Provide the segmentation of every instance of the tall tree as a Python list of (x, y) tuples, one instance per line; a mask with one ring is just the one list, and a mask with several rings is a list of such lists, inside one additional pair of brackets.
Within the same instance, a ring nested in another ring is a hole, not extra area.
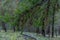
[(56, 7), (58, 0), (54, 0), (56, 1), (52, 0), (53, 1), (54, 1), (52, 8), (53, 8), (52, 19), (52, 38), (54, 35), (54, 21), (55, 17)]

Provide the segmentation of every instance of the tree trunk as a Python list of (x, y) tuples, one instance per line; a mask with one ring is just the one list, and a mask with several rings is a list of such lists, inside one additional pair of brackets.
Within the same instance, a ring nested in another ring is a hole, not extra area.
[(45, 32), (44, 21), (44, 17), (42, 20), (42, 34), (45, 38)]
[(15, 26), (13, 27), (14, 33), (16, 31)]
[(52, 37), (54, 37), (54, 21), (55, 15), (56, 7), (58, 0), (55, 0), (55, 3), (53, 5), (55, 6), (52, 6), (53, 8), (52, 20)]
[(36, 33), (39, 33), (39, 27), (36, 28)]
[[(5, 22), (3, 20), (2, 23), (3, 31), (4, 29), (6, 33), (7, 32), (6, 25), (5, 27)], [(5, 10), (1, 7), (1, 12), (3, 17), (4, 15)]]
[(6, 25), (5, 27), (5, 22), (2, 22), (2, 26), (4, 31), (7, 32)]

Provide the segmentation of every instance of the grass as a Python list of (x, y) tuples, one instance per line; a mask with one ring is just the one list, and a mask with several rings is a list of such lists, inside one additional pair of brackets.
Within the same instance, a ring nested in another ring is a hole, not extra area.
[[(0, 32), (0, 40), (25, 40), (25, 39), (23, 35), (20, 34), (20, 32)], [(36, 39), (37, 40), (60, 40), (60, 37), (49, 38), (41, 36), (42, 35), (38, 35), (34, 33), (25, 32), (27, 33), (23, 32), (26, 34), (31, 35), (31, 33), (33, 37), (33, 34)], [(27, 39), (26, 40), (36, 40), (28, 37), (27, 37)]]
[(0, 40), (23, 40), (25, 39), (21, 36), (23, 35), (21, 35), (17, 32), (13, 33), (14, 32), (0, 32)]

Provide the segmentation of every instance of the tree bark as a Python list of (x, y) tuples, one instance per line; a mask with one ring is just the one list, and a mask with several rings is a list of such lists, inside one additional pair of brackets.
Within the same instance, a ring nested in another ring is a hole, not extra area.
[(53, 9), (52, 20), (52, 37), (54, 37), (54, 21), (55, 15), (56, 7), (58, 0), (54, 0), (56, 1), (54, 4)]
[(45, 19), (43, 17), (42, 22), (42, 34), (45, 38), (45, 30), (44, 21)]
[(4, 29), (5, 31), (6, 32), (7, 32), (6, 25), (5, 27), (5, 22), (2, 22), (3, 31)]
[[(3, 31), (4, 29), (6, 33), (7, 31), (5, 24), (7, 24), (3, 21), (0, 23), (2, 23)], [(1, 10), (2, 16), (4, 16), (4, 12), (5, 12), (3, 8), (1, 6)]]

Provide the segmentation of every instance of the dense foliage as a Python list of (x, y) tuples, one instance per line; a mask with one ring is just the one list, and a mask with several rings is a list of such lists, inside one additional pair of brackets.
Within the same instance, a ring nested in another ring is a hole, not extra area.
[[(19, 1), (15, 0), (3, 0), (2, 2), (1, 0), (0, 11), (0, 22), (2, 22), (2, 25), (7, 24), (8, 24), (13, 27), (14, 30), (18, 30), (18, 31), (22, 30), (23, 32), (23, 28), (27, 25), (26, 24), (30, 26), (28, 27), (32, 26), (37, 28), (42, 27), (42, 35), (44, 31), (46, 26), (49, 26), (51, 23), (52, 27), (53, 28), (54, 28), (54, 17), (56, 10), (57, 12), (59, 8), (58, 1), (59, 0), (17, 0)], [(53, 31), (53, 29), (51, 30)], [(52, 33), (53, 36), (53, 32)], [(5, 27), (4, 26), (4, 28), (5, 28)]]

